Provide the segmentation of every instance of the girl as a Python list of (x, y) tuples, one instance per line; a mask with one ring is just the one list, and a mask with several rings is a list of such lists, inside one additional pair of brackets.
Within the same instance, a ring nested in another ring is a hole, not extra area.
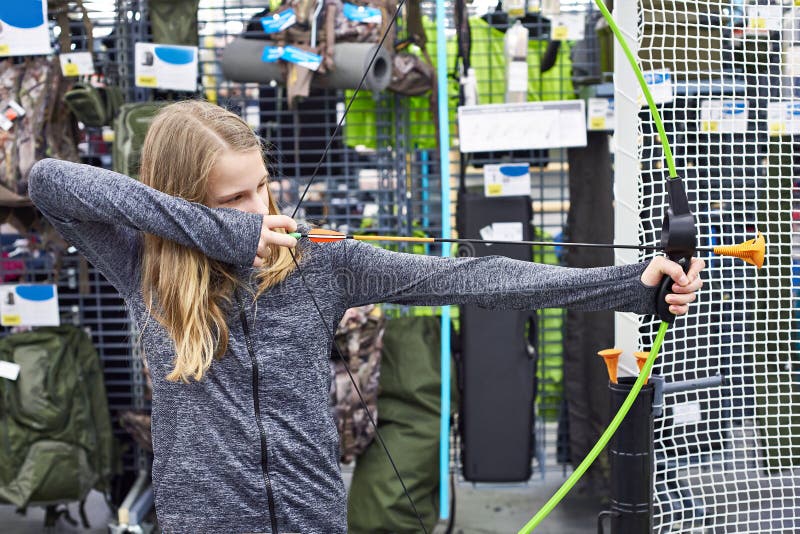
[(663, 258), (628, 266), (585, 269), (570, 269), (494, 257), (444, 258), (393, 253), (352, 240), (320, 245), (285, 235), (298, 229), (294, 221), (280, 213), (270, 191), (260, 141), (243, 119), (205, 101), (185, 101), (164, 107), (150, 127), (141, 153), (141, 183), (107, 170), (55, 160), (40, 161), (30, 173), (30, 197), (55, 227), (107, 277), (123, 296), (138, 327), (153, 382), (152, 413), (153, 460), (152, 477), (158, 521), (165, 532), (261, 532), (344, 533), (346, 529), (346, 495), (339, 469), (337, 430), (328, 407), (330, 332), (348, 308), (381, 301), (415, 305), (474, 304), (491, 308), (529, 309), (565, 306), (584, 310), (609, 309), (653, 315), (656, 286), (664, 274), (676, 281), (669, 301), (674, 314), (684, 314), (701, 285), (702, 260), (695, 260), (686, 276), (678, 265)]

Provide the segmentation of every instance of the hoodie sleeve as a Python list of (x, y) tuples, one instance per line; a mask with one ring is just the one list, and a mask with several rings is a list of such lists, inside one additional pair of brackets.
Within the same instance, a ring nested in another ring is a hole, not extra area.
[(195, 249), (214, 259), (236, 265), (250, 265), (255, 257), (262, 224), (262, 216), (231, 209), (214, 209), (160, 192), (124, 175), (96, 167), (52, 159), (45, 159), (34, 164), (29, 177), (29, 195), (36, 206), (64, 237), (93, 263), (125, 297), (138, 288), (141, 240), (141, 232), (149, 233)]
[(513, 309), (528, 310), (552, 307), (563, 307), (584, 311), (609, 310), (650, 314), (655, 313), (656, 288), (644, 285), (640, 280), (647, 263), (619, 266), (578, 269), (514, 260), (499, 256), (460, 258), (446, 258), (390, 252), (361, 242), (344, 241), (337, 244), (337, 283), (347, 296), (350, 307), (369, 303), (388, 302), (410, 305), (472, 304), (491, 309)]

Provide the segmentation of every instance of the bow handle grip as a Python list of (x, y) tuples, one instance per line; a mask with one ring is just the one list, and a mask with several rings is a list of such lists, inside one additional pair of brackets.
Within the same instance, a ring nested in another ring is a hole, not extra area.
[[(667, 181), (666, 187), (669, 201), (668, 208), (663, 220), (661, 238), (662, 247), (666, 253), (669, 259), (679, 264), (683, 269), (684, 273), (688, 273), (696, 248), (696, 233), (695, 220), (690, 208), (682, 178), (675, 178)], [(661, 320), (670, 324), (674, 323), (675, 317), (669, 310), (669, 305), (665, 300), (666, 296), (672, 293), (671, 288), (674, 281), (668, 276), (664, 276), (660, 284), (656, 299), (657, 313)]]
[[(672, 293), (672, 285), (675, 283), (670, 276), (665, 275), (660, 283), (656, 298), (656, 303), (657, 313), (660, 319), (672, 325), (677, 317), (669, 311), (669, 305), (665, 300), (667, 296)], [(669, 258), (679, 264), (683, 269), (684, 273), (687, 273), (691, 264), (691, 255), (679, 258)]]

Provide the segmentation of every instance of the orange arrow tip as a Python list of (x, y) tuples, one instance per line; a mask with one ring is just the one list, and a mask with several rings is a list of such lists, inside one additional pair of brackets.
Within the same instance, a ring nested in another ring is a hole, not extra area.
[(345, 239), (346, 235), (336, 231), (322, 228), (315, 228), (306, 233), (310, 241), (318, 243), (328, 243), (340, 239)]
[(641, 373), (648, 358), (650, 354), (649, 350), (644, 352), (635, 352), (633, 353), (636, 359), (637, 366), (640, 373)]
[(605, 349), (598, 352), (598, 355), (603, 358), (607, 367), (609, 378), (612, 383), (617, 383), (617, 377), (618, 357), (624, 352), (620, 349), (612, 348), (610, 349)]
[(749, 240), (737, 245), (714, 247), (713, 252), (718, 255), (735, 257), (740, 259), (759, 268), (763, 266), (765, 255), (765, 237), (759, 232), (755, 239)]

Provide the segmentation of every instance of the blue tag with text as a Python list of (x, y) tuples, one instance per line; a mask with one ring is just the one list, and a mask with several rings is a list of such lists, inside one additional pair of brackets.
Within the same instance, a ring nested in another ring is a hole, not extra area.
[(293, 9), (288, 9), (282, 12), (277, 13), (261, 18), (262, 28), (266, 34), (270, 34), (282, 31), (295, 24), (296, 20), (296, 16)]
[(365, 6), (359, 6), (349, 3), (344, 3), (343, 8), (343, 15), (349, 20), (360, 23), (375, 23), (380, 24), (382, 20), (381, 11), (376, 8)]

